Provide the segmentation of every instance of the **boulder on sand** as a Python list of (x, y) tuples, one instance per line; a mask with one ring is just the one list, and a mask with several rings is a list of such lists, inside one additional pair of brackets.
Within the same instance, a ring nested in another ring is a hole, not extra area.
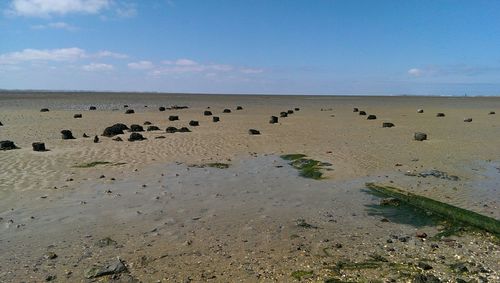
[(293, 109), (296, 111), (300, 111), (300, 108), (297, 107)]
[(146, 121), (142, 124), (145, 125), (151, 125), (153, 124), (149, 121)]
[(294, 111), (290, 109), (290, 110), (287, 111), (288, 114), (293, 114), (294, 112)]
[(33, 152), (34, 151), (46, 151), (46, 148), (44, 143), (40, 142), (36, 142), (32, 143)]
[(389, 122), (383, 122), (382, 127), (385, 128), (390, 128), (395, 126), (393, 123)]
[(62, 136), (62, 139), (65, 140), (71, 139), (75, 139), (71, 131), (69, 130), (62, 130), (61, 132)]
[(190, 126), (199, 126), (199, 122), (194, 120), (191, 120), (189, 123)]
[(280, 112), (280, 117), (284, 118), (282, 117), (288, 117), (288, 113), (286, 112)]
[(82, 114), (74, 114), (74, 116), (72, 117), (77, 118), (82, 118)]
[(464, 122), (472, 122), (472, 118), (464, 118)]
[(491, 115), (495, 115), (497, 113), (495, 111), (491, 111), (487, 114)]
[(159, 127), (151, 125), (152, 126), (148, 126), (147, 129), (147, 131), (159, 131), (160, 129)]
[(220, 120), (220, 118), (216, 116), (213, 116), (212, 119), (213, 122), (219, 122)]
[(359, 111), (359, 115), (364, 115), (362, 116), (366, 115), (366, 112), (365, 111)]
[(278, 117), (276, 116), (271, 116), (269, 123), (273, 124), (278, 123)]
[(180, 133), (187, 132), (191, 132), (191, 130), (186, 127), (183, 127), (179, 129), (178, 132), (182, 132)]
[(162, 106), (160, 108), (159, 106), (159, 111), (162, 112), (166, 110), (166, 108)]
[(2, 122), (0, 122), (0, 126), (3, 126)]
[(353, 108), (353, 112), (359, 112), (359, 109), (357, 108)]
[(128, 141), (134, 142), (132, 141), (141, 141), (147, 139), (145, 138), (140, 134), (135, 132), (134, 132), (129, 136)]
[(438, 113), (437, 112), (436, 117), (445, 117), (445, 114), (443, 113)]
[(424, 113), (424, 110), (422, 109), (417, 109), (417, 113)]
[(99, 137), (96, 135), (94, 138), (93, 142), (95, 143), (99, 143)]
[(243, 110), (243, 107), (241, 106), (237, 106), (236, 110)]
[(125, 112), (125, 114), (133, 114), (136, 112), (132, 109), (127, 109)]
[(260, 135), (260, 131), (259, 131), (255, 129), (249, 129), (248, 133), (251, 135)]
[(121, 134), (124, 134), (124, 130), (128, 130), (129, 129), (127, 125), (120, 123), (118, 123), (106, 128), (105, 129), (102, 135), (102, 136), (111, 137)]
[(376, 115), (368, 115), (367, 120), (375, 120), (377, 118)]
[(174, 133), (178, 131), (179, 130), (175, 127), (169, 126), (171, 127), (167, 127), (166, 130), (167, 133)]
[(90, 110), (92, 111), (98, 109), (94, 106), (90, 106), (89, 109)]
[(39, 111), (42, 112), (49, 112), (49, 109), (47, 108), (43, 108)]
[(144, 128), (140, 125), (136, 124), (132, 124), (130, 127), (130, 130), (128, 131), (133, 132), (143, 132), (144, 130)]
[(223, 110), (223, 113), (231, 113), (231, 110), (226, 108), (226, 109)]
[(421, 132), (418, 132), (414, 133), (414, 139), (418, 141), (422, 141), (427, 140), (427, 134)]
[(0, 150), (11, 150), (19, 148), (13, 143), (15, 142), (8, 140), (2, 140), (4, 141), (0, 141)]
[(174, 121), (179, 120), (179, 116), (173, 115), (172, 115), (168, 117), (169, 121)]
[(207, 110), (205, 111), (204, 112), (204, 116), (211, 116), (212, 114), (212, 112)]

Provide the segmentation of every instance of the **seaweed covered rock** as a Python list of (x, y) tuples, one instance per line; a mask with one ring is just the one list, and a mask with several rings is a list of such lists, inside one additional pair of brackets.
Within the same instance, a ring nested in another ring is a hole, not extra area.
[(418, 141), (422, 141), (427, 140), (427, 134), (421, 132), (418, 132), (414, 133), (414, 139)]
[(359, 115), (365, 116), (366, 115), (367, 115), (365, 111), (359, 111)]
[(141, 141), (147, 139), (145, 138), (140, 134), (136, 132), (134, 132), (129, 136), (128, 141), (134, 142), (132, 141)]
[(204, 116), (211, 116), (212, 114), (212, 112), (208, 110), (205, 110), (204, 112)]
[(288, 117), (288, 113), (286, 112), (280, 112), (280, 117), (285, 118), (283, 117)]
[(39, 111), (42, 112), (49, 112), (49, 109), (47, 108), (43, 108)]
[(65, 140), (71, 139), (75, 139), (71, 131), (69, 130), (62, 130), (61, 132), (62, 136), (62, 139)]
[(74, 114), (74, 116), (72, 117), (77, 118), (82, 118), (82, 114)]
[(179, 120), (179, 116), (174, 115), (170, 115), (168, 119), (170, 121), (174, 121)]
[(182, 127), (177, 131), (183, 133), (187, 132), (191, 132), (192, 131), (188, 128), (186, 127)]
[(443, 113), (438, 113), (437, 112), (436, 117), (445, 117), (445, 114)]
[(293, 109), (296, 111), (300, 111), (300, 108), (296, 107)]
[(194, 120), (191, 120), (189, 123), (190, 126), (199, 126), (199, 122)]
[(144, 128), (140, 125), (136, 124), (132, 124), (130, 127), (130, 132), (143, 132), (144, 130)]
[(294, 112), (294, 111), (290, 109), (291, 110), (287, 110), (288, 115), (289, 114), (293, 114)]
[(175, 127), (170, 126), (166, 128), (166, 132), (169, 133), (174, 133), (178, 131), (179, 130)]
[(278, 117), (276, 116), (271, 116), (269, 123), (272, 124), (278, 123)]
[(353, 112), (359, 112), (359, 109), (357, 108), (353, 108)]
[(243, 107), (242, 106), (238, 106), (237, 105), (236, 110), (243, 110)]
[(147, 131), (159, 131), (160, 129), (159, 127), (152, 125), (147, 127)]
[(260, 131), (259, 131), (255, 129), (249, 129), (248, 133), (251, 135), (260, 135)]
[(125, 112), (125, 114), (133, 114), (136, 112), (132, 109), (127, 109)]
[(149, 121), (146, 121), (142, 124), (145, 125), (151, 125), (153, 124)]
[(367, 120), (373, 120), (377, 119), (376, 115), (368, 115), (367, 118)]
[(128, 130), (129, 129), (127, 125), (120, 123), (118, 123), (106, 128), (105, 129), (102, 135), (102, 136), (111, 137), (121, 134), (124, 134), (124, 130)]
[(34, 151), (40, 151), (38, 152), (46, 151), (46, 148), (44, 143), (40, 142), (36, 142), (32, 143), (33, 152)]
[(162, 112), (166, 110), (166, 108), (162, 106), (160, 108), (159, 106), (159, 111)]
[(213, 116), (212, 119), (213, 122), (219, 122), (220, 120), (220, 118), (216, 116)]
[(395, 126), (393, 123), (389, 122), (383, 122), (382, 127), (385, 128), (390, 128)]
[(495, 111), (491, 111), (487, 114), (491, 115), (495, 115), (497, 113)]
[(13, 143), (15, 142), (8, 140), (2, 140), (4, 141), (0, 141), (0, 150), (11, 150), (19, 148)]
[(226, 108), (226, 109), (223, 110), (223, 113), (231, 113), (231, 110)]

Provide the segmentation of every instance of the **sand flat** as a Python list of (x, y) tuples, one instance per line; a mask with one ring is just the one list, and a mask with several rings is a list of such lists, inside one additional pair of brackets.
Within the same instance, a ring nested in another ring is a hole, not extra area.
[[(186, 279), (232, 281), (274, 280), (287, 281), (294, 270), (314, 270), (313, 281), (339, 275), (319, 267), (325, 260), (332, 264), (340, 259), (363, 260), (370, 251), (385, 252), (384, 243), (390, 234), (414, 234), (415, 229), (426, 229), (429, 234), (437, 232), (434, 227), (415, 227), (407, 223), (381, 223), (379, 216), (370, 216), (366, 209), (377, 200), (362, 191), (364, 182), (373, 180), (394, 185), (499, 219), (500, 116), (487, 113), (500, 110), (500, 98), (487, 97), (466, 98), (452, 97), (248, 96), (167, 94), (78, 93), (1, 93), (0, 98), (0, 140), (13, 140), (21, 149), (0, 152), (0, 202), (2, 261), (0, 276), (8, 281), (18, 281), (22, 278), (36, 281), (52, 273), (65, 280), (83, 281), (84, 269), (96, 262), (120, 256), (130, 263), (131, 276), (146, 282), (163, 279), (181, 281)], [(332, 164), (332, 171), (324, 171), (326, 180), (318, 181), (304, 179), (277, 156), (288, 153), (304, 153), (312, 158)], [(142, 133), (148, 140), (137, 142), (117, 141), (102, 136), (96, 145), (92, 139), (113, 123), (140, 124), (148, 120), (163, 131)], [(431, 177), (404, 176), (406, 172), (415, 173), (435, 168), (459, 177), (458, 182)], [(45, 250), (55, 242), (58, 255), (77, 267), (39, 261)], [(108, 235), (124, 246), (107, 250), (107, 256), (93, 246), (95, 240)], [(190, 127), (193, 132), (169, 134), (164, 131), (167, 126), (186, 127), (190, 120), (199, 120), (200, 127)], [(301, 109), (273, 125), (268, 123), (270, 116), (297, 107)], [(221, 161), (232, 165), (229, 169), (197, 168), (189, 166)], [(493, 261), (499, 250), (495, 245), (493, 252), (480, 260), (492, 270), (500, 269)], [(294, 222), (301, 217), (322, 229), (297, 229)], [(31, 142), (44, 141), (50, 152), (32, 152)], [(190, 109), (159, 112), (158, 106), (187, 105)], [(111, 163), (89, 168), (78, 168), (74, 165), (103, 160)], [(422, 142), (412, 140), (415, 131), (427, 132), (430, 140)], [(352, 112), (354, 106), (378, 117), (375, 121)], [(62, 141), (60, 132), (69, 128), (77, 139)], [(207, 107), (222, 120), (214, 124), (209, 116), (202, 116)], [(379, 273), (361, 271), (363, 277), (376, 279)], [(249, 128), (259, 129), (262, 135), (248, 136)], [(180, 121), (168, 122), (168, 115), (180, 115)], [(487, 244), (471, 247), (480, 255)], [(382, 122), (393, 122), (395, 127), (382, 129)], [(343, 242), (344, 250), (332, 249), (336, 242)], [(137, 113), (124, 115), (126, 104)], [(83, 119), (73, 119), (74, 113), (83, 113)], [(141, 263), (142, 255), (151, 260), (149, 264)], [(232, 114), (221, 113), (224, 108), (232, 108)], [(447, 114), (442, 119), (435, 116), (439, 111)], [(90, 105), (97, 106), (97, 111), (87, 111)], [(45, 236), (39, 239), (32, 238), (37, 232)], [(415, 111), (419, 108), (426, 110), (421, 115)], [(473, 119), (470, 124), (462, 121), (469, 117)], [(46, 113), (39, 112), (44, 107), (51, 109)], [(458, 239), (465, 245), (469, 238)], [(323, 248), (332, 250), (325, 256)], [(33, 265), (44, 268), (33, 271)], [(84, 132), (91, 138), (81, 138)], [(166, 139), (154, 139), (162, 134)], [(435, 268), (445, 276), (446, 271)], [(401, 245), (398, 251), (409, 248)], [(244, 110), (236, 111), (237, 104)]]

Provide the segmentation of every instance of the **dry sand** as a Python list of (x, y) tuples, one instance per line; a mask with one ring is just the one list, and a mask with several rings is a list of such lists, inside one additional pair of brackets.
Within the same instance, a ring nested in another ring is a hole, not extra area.
[[(387, 183), (499, 219), (500, 114), (488, 115), (490, 111), (500, 112), (500, 98), (255, 96), (89, 93), (58, 93), (1, 94), (0, 101), (0, 140), (13, 140), (21, 149), (0, 152), (0, 282), (39, 282), (54, 274), (56, 281), (85, 282), (84, 271), (94, 264), (103, 264), (118, 256), (125, 261), (130, 273), (118, 280), (162, 281), (293, 281), (292, 271), (313, 271), (305, 280), (320, 281), (329, 278), (356, 280), (388, 278), (401, 281), (405, 273), (419, 273), (418, 262), (424, 260), (434, 267), (428, 272), (450, 280), (483, 277), (498, 281), (499, 245), (484, 236), (463, 235), (450, 241), (422, 241), (415, 237), (416, 230), (435, 235), (437, 227), (394, 219), (382, 223), (383, 216), (370, 214), (370, 206), (379, 203), (377, 198), (363, 191), (363, 182), (372, 181)], [(93, 144), (93, 136), (101, 134), (104, 128), (118, 122), (142, 125), (145, 120), (159, 127), (161, 131), (143, 133), (147, 140), (138, 142), (117, 142), (105, 137)], [(325, 171), (326, 179), (318, 181), (302, 178), (278, 156), (286, 153), (303, 153), (317, 160), (332, 163), (332, 171)], [(391, 267), (345, 271), (332, 268), (340, 261), (367, 261), (374, 253), (406, 267), (397, 272)], [(432, 169), (444, 171), (461, 179), (454, 181), (403, 175)], [(188, 126), (189, 120), (199, 120), (200, 127), (191, 127), (192, 133), (165, 134), (166, 126)], [(274, 125), (268, 123), (270, 116), (297, 107), (301, 109)], [(211, 162), (230, 163), (229, 169), (189, 167)], [(465, 262), (470, 272), (458, 273), (450, 271), (450, 264)], [(44, 141), (50, 152), (32, 152), (31, 142)], [(187, 105), (189, 109), (158, 112), (158, 106)], [(415, 131), (427, 132), (429, 141), (419, 142), (412, 140)], [(77, 168), (73, 166), (94, 161), (112, 162), (91, 168)], [(99, 248), (96, 241), (107, 236), (118, 244)], [(378, 117), (375, 121), (352, 112), (354, 106)], [(77, 140), (61, 140), (62, 129), (70, 129)], [(222, 120), (217, 124), (202, 113), (207, 108)], [(297, 227), (297, 219), (302, 219), (318, 228)], [(42, 258), (50, 250), (59, 256), (53, 260)], [(250, 128), (261, 130), (262, 135), (254, 136), (247, 134)], [(168, 122), (168, 115), (180, 115), (180, 121)], [(382, 121), (395, 123), (394, 128), (382, 128)], [(136, 114), (125, 115), (124, 103)], [(75, 113), (83, 113), (83, 119), (73, 119)], [(446, 117), (436, 118), (436, 112), (444, 112)], [(232, 108), (232, 113), (222, 114), (224, 108)], [(97, 111), (87, 111), (90, 105), (98, 107)], [(49, 108), (51, 112), (41, 113), (40, 108)], [(469, 117), (473, 119), (470, 124), (462, 121)], [(81, 138), (84, 132), (92, 138)], [(154, 139), (162, 134), (166, 139)], [(398, 241), (407, 235), (408, 241)]]

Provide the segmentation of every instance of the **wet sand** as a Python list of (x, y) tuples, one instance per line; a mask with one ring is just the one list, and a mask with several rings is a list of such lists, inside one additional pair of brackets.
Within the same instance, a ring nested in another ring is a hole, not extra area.
[[(500, 108), (500, 98), (233, 96), (93, 93), (48, 94), (0, 94), (0, 140), (13, 140), (21, 149), (0, 152), (0, 280), (7, 282), (39, 282), (54, 274), (57, 281), (84, 282), (103, 279), (84, 279), (85, 269), (121, 257), (130, 271), (119, 280), (163, 281), (293, 281), (292, 272), (300, 270), (314, 272), (302, 279), (316, 281), (334, 278), (353, 280), (390, 278), (400, 281), (405, 272), (433, 274), (443, 279), (498, 278), (499, 245), (485, 236), (467, 234), (448, 241), (423, 241), (415, 236), (417, 231), (433, 235), (439, 227), (371, 213), (371, 209), (380, 199), (363, 191), (365, 181), (375, 181), (393, 185), (499, 219), (500, 116), (487, 114)], [(142, 133), (148, 140), (137, 142), (117, 141), (102, 136), (99, 143), (93, 143), (93, 136), (101, 134), (104, 128), (118, 122), (142, 125), (144, 121), (150, 121), (162, 131)], [(303, 179), (279, 155), (288, 153), (303, 153), (314, 159), (331, 163), (331, 171), (324, 171), (326, 180)], [(391, 262), (379, 268), (349, 270), (334, 268), (340, 262), (363, 262), (371, 259), (378, 254)], [(409, 175), (436, 168), (459, 177), (457, 181)], [(199, 120), (200, 127), (191, 127), (192, 133), (164, 133), (167, 126), (188, 126), (189, 120)], [(297, 107), (301, 110), (273, 125), (268, 123), (270, 116)], [(191, 167), (219, 161), (231, 165), (228, 169)], [(470, 272), (457, 273), (450, 270), (449, 265), (466, 262)], [(49, 152), (32, 152), (31, 142), (45, 142)], [(74, 165), (104, 160), (112, 163), (89, 168), (78, 168)], [(158, 106), (187, 105), (189, 109), (158, 112)], [(430, 140), (422, 142), (412, 140), (415, 131), (427, 132)], [(378, 117), (375, 121), (352, 112), (354, 106)], [(117, 244), (99, 248), (95, 242), (107, 236)], [(61, 140), (61, 129), (70, 129), (77, 140)], [(202, 113), (207, 107), (222, 120), (217, 124)], [(423, 259), (434, 268), (424, 272), (417, 265)], [(250, 128), (259, 129), (261, 136), (247, 135)], [(58, 255), (56, 259), (43, 259), (50, 250)], [(181, 121), (169, 122), (168, 115), (179, 115)], [(382, 121), (395, 123), (394, 128), (382, 128)], [(136, 114), (125, 115), (124, 103)], [(73, 119), (74, 113), (83, 113), (83, 119)], [(301, 219), (315, 227), (301, 227)], [(231, 108), (233, 113), (221, 114), (223, 108)], [(437, 111), (446, 113), (444, 118), (436, 118)], [(462, 121), (467, 117), (474, 119), (470, 124)], [(405, 267), (395, 272), (395, 263)], [(50, 108), (49, 112), (41, 113), (39, 108)], [(419, 108), (426, 110), (421, 115), (415, 111)], [(92, 104), (97, 111), (87, 111)], [(81, 138), (84, 132), (92, 138)], [(166, 139), (154, 139), (162, 134)]]

